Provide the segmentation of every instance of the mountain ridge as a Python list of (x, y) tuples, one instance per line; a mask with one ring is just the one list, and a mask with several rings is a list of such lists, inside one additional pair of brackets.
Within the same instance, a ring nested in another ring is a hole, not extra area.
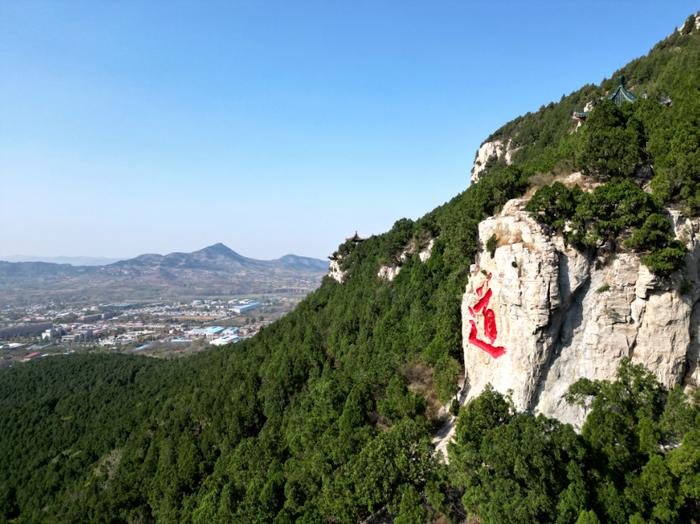
[(219, 242), (191, 252), (174, 251), (166, 254), (154, 253), (145, 253), (127, 258), (80, 256), (57, 256), (53, 257), (28, 255), (12, 255), (0, 256), (0, 262), (15, 263), (30, 263), (53, 264), (63, 266), (83, 267), (106, 266), (138, 260), (147, 257), (153, 257), (153, 259), (166, 258), (172, 255), (183, 256), (201, 254), (206, 256), (217, 253), (221, 255), (242, 260), (271, 263), (288, 260), (302, 260), (307, 261), (308, 265), (320, 268), (327, 265), (326, 260), (294, 254), (286, 254), (274, 259), (257, 259), (241, 255), (223, 243)]
[(108, 257), (80, 256), (46, 256), (19, 254), (9, 255), (0, 256), (0, 261), (11, 262), (38, 262), (62, 264), (67, 264), (75, 266), (97, 266), (110, 264), (121, 260), (120, 258)]
[(101, 266), (76, 266), (43, 262), (0, 262), (0, 291), (5, 303), (18, 300), (38, 299), (43, 296), (61, 299), (98, 299), (104, 297), (122, 300), (148, 297), (149, 292), (163, 298), (184, 296), (268, 292), (284, 289), (310, 290), (316, 288), (328, 266), (327, 261), (295, 255), (288, 255), (272, 260), (259, 260), (243, 256), (220, 242), (189, 253), (145, 254)]

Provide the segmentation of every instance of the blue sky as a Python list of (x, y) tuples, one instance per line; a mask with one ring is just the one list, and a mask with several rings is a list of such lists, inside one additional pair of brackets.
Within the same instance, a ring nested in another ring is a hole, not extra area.
[(190, 251), (219, 241), (248, 256), (270, 259), (290, 252), (323, 258), (356, 229), (363, 235), (384, 232), (400, 217), (417, 218), (466, 188), (474, 153), (483, 139), (506, 121), (549, 102), (589, 82), (598, 82), (634, 57), (644, 54), (700, 6), (689, 1), (526, 2), (298, 1), (294, 2), (114, 1), (0, 1), (0, 254), (131, 256), (146, 252)]

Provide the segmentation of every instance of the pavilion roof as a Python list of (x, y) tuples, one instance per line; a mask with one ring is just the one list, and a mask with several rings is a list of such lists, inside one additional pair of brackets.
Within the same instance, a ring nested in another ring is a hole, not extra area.
[(636, 101), (637, 97), (626, 88), (622, 82), (615, 88), (615, 89), (612, 93), (608, 95), (608, 99), (610, 100), (618, 106), (620, 106), (626, 102), (631, 103)]
[(365, 240), (359, 236), (356, 230), (354, 234), (351, 238), (346, 239), (355, 242), (359, 242)]

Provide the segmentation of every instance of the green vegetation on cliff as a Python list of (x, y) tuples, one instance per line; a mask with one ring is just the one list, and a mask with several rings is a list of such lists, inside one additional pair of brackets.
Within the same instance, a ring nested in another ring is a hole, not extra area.
[(700, 398), (689, 403), (679, 386), (668, 393), (644, 367), (624, 362), (618, 370), (618, 380), (613, 382), (581, 380), (571, 387), (567, 400), (584, 405), (590, 410), (581, 434), (577, 435), (571, 427), (541, 416), (515, 412), (509, 398), (489, 389), (464, 407), (459, 416), (455, 443), (451, 444), (449, 478), (460, 490), (464, 507), (486, 523), (576, 522), (581, 520), (619, 523), (636, 522), (693, 522), (700, 514), (700, 441)]
[(594, 249), (600, 243), (614, 243), (623, 235), (627, 237), (622, 245), (644, 254), (641, 260), (653, 271), (664, 276), (682, 267), (686, 251), (681, 242), (676, 240), (669, 218), (663, 214), (663, 208), (656, 199), (644, 191), (632, 179), (618, 178), (599, 186), (589, 193), (585, 193), (575, 186), (570, 189), (558, 182), (540, 188), (526, 205), (526, 209), (534, 213), (536, 218), (562, 234), (567, 241), (578, 247)]
[[(578, 246), (593, 247), (596, 243), (626, 238), (624, 245), (645, 254), (643, 260), (655, 273), (666, 274), (683, 267), (684, 247), (675, 239), (669, 220), (662, 215), (665, 206), (675, 206), (688, 215), (696, 215), (700, 210), (700, 50), (696, 42), (697, 33), (676, 33), (658, 45), (647, 57), (633, 62), (617, 73), (628, 77), (639, 97), (638, 101), (617, 107), (598, 91), (590, 93), (585, 89), (578, 93), (592, 94), (593, 110), (577, 132), (559, 136), (558, 142), (540, 138), (516, 154), (527, 158), (530, 150), (539, 151), (540, 157), (550, 159), (549, 169), (561, 170), (571, 166), (603, 183), (589, 195), (576, 188), (568, 189), (559, 182), (540, 188), (527, 205), (539, 220), (564, 233), (568, 240)], [(548, 121), (549, 114), (546, 109), (526, 121), (528, 126), (536, 127)], [(505, 127), (502, 133), (513, 132), (515, 141), (522, 131)], [(647, 183), (651, 189), (650, 195), (641, 189)], [(659, 103), (668, 97), (672, 101), (670, 105)]]

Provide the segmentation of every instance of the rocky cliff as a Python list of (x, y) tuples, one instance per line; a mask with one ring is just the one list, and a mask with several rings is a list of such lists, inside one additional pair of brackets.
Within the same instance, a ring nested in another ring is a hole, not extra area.
[(625, 357), (644, 364), (669, 388), (676, 384), (697, 385), (700, 381), (698, 366), (700, 342), (700, 308), (696, 307), (700, 293), (698, 262), (700, 258), (700, 219), (686, 219), (679, 212), (670, 212), (677, 237), (687, 244), (686, 268), (665, 279), (656, 277), (641, 263), (638, 255), (626, 252), (610, 253), (600, 249), (594, 254), (584, 254), (565, 244), (562, 237), (551, 233), (524, 210), (525, 199), (508, 201), (499, 214), (482, 221), (479, 226), (479, 237), (482, 249), (470, 270), (470, 278), (462, 301), (463, 337), (466, 401), (478, 395), (489, 382), (501, 393), (511, 391), (516, 407), (542, 413), (580, 427), (586, 415), (580, 407), (568, 405), (563, 398), (569, 386), (580, 378), (613, 379), (619, 363)]
[(471, 171), (471, 183), (473, 184), (479, 181), (480, 176), (486, 169), (489, 162), (493, 161), (502, 160), (509, 165), (512, 163), (512, 156), (518, 150), (513, 145), (512, 140), (509, 140), (505, 143), (501, 140), (496, 139), (482, 143), (476, 154)]
[(418, 247), (413, 243), (409, 243), (409, 245), (405, 246), (397, 258), (398, 260), (396, 264), (392, 265), (384, 265), (380, 267), (377, 275), (378, 277), (391, 282), (399, 273), (404, 262), (415, 254), (417, 254), (421, 262), (426, 262), (431, 256), (435, 240), (430, 238), (423, 247)]

